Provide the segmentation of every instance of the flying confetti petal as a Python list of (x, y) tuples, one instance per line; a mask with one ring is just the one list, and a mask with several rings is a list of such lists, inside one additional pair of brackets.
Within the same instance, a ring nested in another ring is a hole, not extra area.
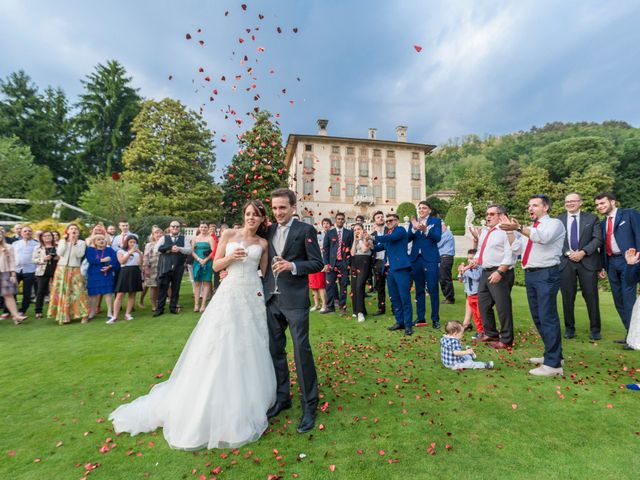
[(418, 53), (422, 51), (422, 47), (419, 45), (414, 45), (414, 48)]

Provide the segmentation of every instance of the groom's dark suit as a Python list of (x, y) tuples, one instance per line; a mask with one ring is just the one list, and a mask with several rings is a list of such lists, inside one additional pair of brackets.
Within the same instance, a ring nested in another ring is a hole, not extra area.
[[(286, 260), (295, 264), (296, 276), (287, 270), (279, 274), (278, 281), (279, 295), (272, 295), (275, 285), (273, 273), (269, 267), (264, 282), (264, 287), (270, 342), (270, 350), (275, 369), (277, 382), (277, 402), (290, 405), (290, 393), (289, 372), (286, 351), (286, 330), (289, 326), (293, 343), (298, 385), (301, 391), (303, 412), (315, 416), (318, 400), (317, 378), (312, 351), (309, 341), (309, 301), (308, 274), (319, 272), (323, 267), (322, 258), (317, 239), (317, 233), (313, 226), (293, 219), (287, 235), (283, 250), (280, 255)], [(277, 255), (274, 245), (274, 239), (278, 225), (273, 223), (266, 234), (269, 245), (269, 266), (273, 257)]]

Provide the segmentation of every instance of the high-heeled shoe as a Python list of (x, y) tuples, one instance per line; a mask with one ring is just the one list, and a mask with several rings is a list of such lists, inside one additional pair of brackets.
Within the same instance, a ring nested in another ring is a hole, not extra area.
[(12, 317), (14, 325), (18, 325), (28, 318), (28, 316), (24, 315), (18, 315)]

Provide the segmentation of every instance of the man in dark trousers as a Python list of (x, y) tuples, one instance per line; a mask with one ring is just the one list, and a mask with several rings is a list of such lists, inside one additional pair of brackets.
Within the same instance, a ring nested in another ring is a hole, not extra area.
[[(269, 346), (275, 369), (277, 388), (276, 402), (266, 414), (270, 418), (291, 407), (289, 371), (286, 349), (286, 329), (289, 328), (294, 347), (294, 354), (298, 384), (301, 392), (302, 417), (297, 428), (298, 433), (305, 433), (314, 429), (317, 405), (319, 400), (317, 377), (312, 351), (309, 340), (309, 299), (308, 274), (318, 272), (324, 269), (316, 231), (311, 225), (293, 219), (296, 205), (296, 197), (294, 192), (288, 189), (277, 189), (271, 193), (271, 205), (276, 222), (269, 227), (267, 234), (269, 245), (269, 266), (264, 283), (264, 288), (269, 336)], [(277, 283), (280, 294), (274, 294), (275, 288), (274, 273), (278, 273)], [(280, 257), (274, 264), (274, 257)]]
[(178, 314), (178, 305), (180, 286), (187, 256), (191, 254), (191, 247), (185, 241), (184, 235), (180, 234), (181, 224), (176, 220), (172, 220), (169, 227), (170, 233), (159, 240), (155, 247), (156, 251), (160, 253), (158, 268), (158, 298), (157, 307), (153, 315), (155, 317), (159, 316), (163, 314), (169, 288), (171, 288), (170, 312), (174, 314)]
[(502, 230), (511, 231), (518, 230), (522, 236), (513, 242), (514, 250), (522, 255), (522, 266), (525, 271), (525, 284), (531, 317), (544, 343), (544, 357), (532, 357), (529, 361), (540, 366), (529, 371), (530, 375), (551, 377), (563, 375), (563, 359), (560, 321), (557, 309), (557, 294), (560, 287), (560, 276), (559, 267), (563, 244), (566, 234), (564, 226), (561, 221), (547, 215), (552, 205), (547, 195), (534, 195), (529, 199), (528, 208), (529, 216), (533, 222), (532, 226), (521, 226), (516, 219), (499, 225)]
[[(498, 228), (500, 222), (509, 222), (505, 207), (499, 204), (492, 204), (487, 207), (485, 218), (487, 226), (479, 232), (476, 228), (469, 230), (477, 241), (478, 247), (474, 259), (475, 263), (483, 268), (478, 287), (478, 306), (482, 320), (484, 335), (476, 338), (477, 341), (489, 343), (494, 349), (509, 349), (513, 347), (514, 335), (512, 301), (511, 294), (515, 279), (515, 274), (513, 269), (516, 259), (511, 246), (515, 240), (515, 234), (511, 231), (504, 231)], [(500, 323), (500, 329), (497, 328), (494, 307)]]
[[(604, 192), (595, 197), (596, 210), (605, 217), (601, 224), (604, 245), (602, 249), (603, 269), (600, 273), (601, 278), (608, 277), (615, 306), (620, 316), (626, 331), (628, 331), (630, 323), (632, 310), (636, 299), (637, 284), (632, 278), (623, 275), (626, 268), (625, 253), (632, 248), (640, 251), (640, 215), (636, 210), (618, 208), (615, 195), (610, 192)], [(627, 339), (621, 339), (614, 342), (625, 344)]]
[(431, 205), (426, 200), (419, 202), (417, 209), (418, 218), (413, 220), (408, 227), (408, 241), (412, 243), (410, 258), (415, 289), (416, 307), (416, 326), (426, 326), (425, 283), (429, 294), (431, 309), (431, 319), (433, 328), (440, 328), (439, 313), (439, 298), (438, 285), (440, 254), (437, 246), (441, 239), (442, 229), (442, 223), (440, 219), (432, 215)]
[[(374, 288), (377, 293), (378, 299), (378, 308), (374, 316), (384, 315), (386, 311), (386, 290), (385, 286), (386, 282), (385, 273), (385, 252), (381, 251), (377, 252), (375, 251), (372, 253), (373, 257)], [(385, 225), (385, 219), (382, 211), (376, 211), (373, 216), (374, 224), (371, 234), (374, 244), (375, 244), (377, 236), (387, 235), (388, 229)]]
[(387, 271), (387, 278), (390, 300), (395, 319), (395, 324), (387, 328), (391, 331), (404, 330), (406, 336), (413, 335), (412, 308), (410, 286), (411, 264), (407, 253), (408, 247), (407, 232), (399, 223), (399, 216), (394, 213), (388, 213), (386, 219), (386, 224), (389, 230), (388, 234), (375, 236), (374, 251), (385, 250), (385, 261), (388, 266)]
[[(341, 313), (346, 313), (347, 289), (350, 271), (351, 247), (353, 243), (353, 231), (344, 227), (345, 219), (344, 213), (338, 212), (335, 217), (335, 227), (327, 232), (324, 238), (322, 256), (324, 264), (324, 269), (326, 277), (327, 305), (326, 311), (321, 313), (335, 312), (335, 301), (338, 300)], [(339, 283), (339, 290), (335, 283)]]
[(595, 214), (581, 211), (583, 200), (580, 194), (573, 192), (566, 195), (564, 204), (566, 211), (557, 218), (565, 225), (566, 233), (560, 267), (561, 289), (565, 330), (564, 336), (567, 340), (575, 337), (575, 320), (574, 307), (578, 281), (586, 304), (590, 323), (590, 337), (593, 341), (601, 339), (601, 321), (599, 305), (598, 284), (598, 273), (601, 268), (601, 256), (598, 249), (602, 246), (602, 231), (599, 218)]

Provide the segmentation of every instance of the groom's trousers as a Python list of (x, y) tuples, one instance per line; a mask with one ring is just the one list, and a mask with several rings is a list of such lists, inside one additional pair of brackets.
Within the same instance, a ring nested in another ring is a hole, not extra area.
[(309, 308), (293, 309), (279, 304), (278, 298), (274, 295), (267, 305), (267, 316), (269, 335), (269, 346), (275, 369), (277, 384), (277, 402), (290, 402), (290, 392), (289, 371), (286, 352), (286, 329), (289, 327), (293, 343), (297, 378), (297, 383), (300, 388), (302, 397), (301, 402), (303, 412), (308, 412), (314, 414), (319, 401), (318, 392), (317, 376), (312, 352), (309, 340)]

